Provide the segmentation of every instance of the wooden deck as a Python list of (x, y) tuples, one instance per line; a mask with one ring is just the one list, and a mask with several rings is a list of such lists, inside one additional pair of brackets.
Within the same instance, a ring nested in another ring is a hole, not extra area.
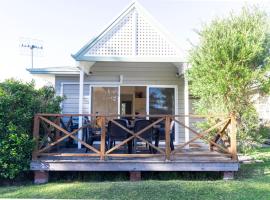
[(238, 161), (232, 160), (229, 154), (220, 153), (212, 151), (194, 149), (182, 151), (175, 155), (171, 156), (171, 160), (166, 160), (165, 156), (158, 154), (154, 154), (148, 157), (130, 157), (128, 158), (124, 156), (114, 157), (109, 157), (105, 160), (100, 160), (99, 157), (83, 156), (79, 155), (85, 151), (83, 150), (75, 150), (71, 151), (79, 156), (61, 156), (62, 153), (56, 154), (52, 156), (42, 156), (37, 160), (31, 162), (31, 170), (58, 171), (238, 171), (239, 167)]
[[(189, 127), (185, 126), (182, 122), (178, 120), (177, 116), (153, 116), (158, 119), (147, 127), (136, 133), (124, 127), (120, 124), (113, 120), (113, 116), (102, 116), (101, 139), (100, 144), (91, 146), (73, 134), (78, 132), (89, 125), (80, 127), (76, 130), (68, 131), (67, 127), (69, 122), (60, 126), (61, 117), (73, 115), (49, 114), (40, 114), (35, 116), (34, 131), (34, 138), (38, 141), (41, 141), (41, 133), (44, 138), (51, 136), (54, 140), (44, 146), (44, 144), (39, 142), (33, 154), (33, 159), (30, 166), (30, 170), (36, 171), (129, 171), (133, 172), (140, 171), (216, 171), (231, 172), (239, 170), (236, 148), (236, 141), (235, 137), (236, 131), (233, 117), (226, 118), (222, 121), (217, 122), (217, 124), (204, 131), (198, 132)], [(124, 130), (132, 135), (124, 141), (120, 142), (110, 149), (105, 148), (106, 129), (105, 124), (107, 118)], [(170, 147), (170, 121), (174, 121), (197, 135), (189, 141), (183, 144), (176, 145), (173, 151)], [(164, 144), (157, 147), (140, 137), (141, 133), (162, 121), (165, 121), (166, 136)], [(141, 141), (145, 149), (145, 144), (151, 146), (157, 153), (151, 154), (139, 147), (136, 153), (132, 154), (128, 154), (126, 150), (127, 142), (135, 138)], [(85, 148), (80, 149), (74, 148), (64, 148), (60, 143), (69, 138), (81, 143)], [(191, 146), (196, 139), (204, 139), (209, 143), (210, 149), (200, 148), (192, 148), (186, 149), (187, 145)], [(222, 138), (224, 134), (228, 134), (230, 138), (230, 144), (221, 146), (215, 138)], [(204, 137), (213, 130), (217, 131), (217, 137), (210, 139)], [(86, 147), (90, 153), (84, 153)], [(43, 121), (43, 132), (40, 131), (41, 127)], [(230, 131), (227, 130), (230, 125)], [(85, 115), (92, 117), (92, 115)]]

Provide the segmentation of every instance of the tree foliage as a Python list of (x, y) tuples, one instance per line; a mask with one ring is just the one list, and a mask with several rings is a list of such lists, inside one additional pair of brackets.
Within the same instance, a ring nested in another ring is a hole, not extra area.
[(0, 177), (9, 178), (14, 178), (22, 171), (28, 169), (33, 147), (32, 132), (34, 114), (43, 112), (56, 113), (60, 112), (60, 103), (63, 99), (55, 96), (54, 88), (49, 86), (39, 89), (35, 89), (33, 82), (29, 83), (24, 83), (14, 80), (7, 80), (4, 82), (0, 83)]
[(190, 62), (192, 67), (188, 71), (188, 76), (190, 83), (190, 93), (199, 99), (194, 106), (197, 113), (205, 114), (214, 113), (236, 113), (238, 120), (239, 132), (238, 136), (241, 136), (241, 140), (255, 140), (259, 138), (257, 134), (259, 129), (257, 115), (253, 106), (252, 97), (252, 90), (255, 88), (265, 92), (269, 92), (269, 86), (270, 82), (267, 73), (269, 71), (270, 55), (269, 56), (270, 44), (269, 19), (266, 13), (256, 8), (250, 8), (244, 7), (240, 14), (231, 13), (231, 15), (225, 18), (217, 18), (207, 25), (203, 26), (202, 30), (198, 32), (200, 41), (198, 45), (193, 47), (190, 53)]

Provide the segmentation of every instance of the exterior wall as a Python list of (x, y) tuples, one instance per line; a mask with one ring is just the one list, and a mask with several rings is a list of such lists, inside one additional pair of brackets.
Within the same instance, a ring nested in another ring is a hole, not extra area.
[(259, 119), (263, 122), (270, 122), (270, 96), (268, 95), (264, 95), (260, 94), (258, 90), (254, 90), (253, 93), (253, 97), (254, 105), (258, 113)]
[[(90, 91), (89, 87), (91, 83), (96, 84), (100, 83), (101, 84), (105, 82), (110, 82), (114, 85), (176, 85), (178, 88), (178, 96), (176, 97), (178, 102), (178, 114), (184, 114), (184, 78), (176, 76), (177, 70), (174, 64), (168, 63), (137, 63), (99, 62), (94, 65), (91, 70), (92, 74), (88, 76), (85, 74), (84, 97), (84, 101), (83, 108), (84, 113), (89, 113), (89, 98), (90, 100), (89, 91)], [(56, 75), (55, 84), (56, 90), (58, 95), (64, 94), (67, 98), (63, 103), (63, 113), (78, 113), (78, 108), (79, 84), (72, 84), (68, 85), (65, 83), (79, 83), (79, 75), (69, 76), (60, 76)], [(179, 127), (180, 142), (184, 142), (184, 129)], [(123, 78), (123, 83), (120, 83), (120, 74)], [(63, 84), (63, 91), (61, 91), (61, 84)], [(184, 119), (178, 119), (180, 120), (184, 122)]]
[(34, 79), (36, 86), (36, 88), (40, 88), (46, 85), (49, 85), (54, 86), (55, 84), (55, 75), (53, 74), (33, 74), (32, 77)]
[[(64, 84), (63, 87), (63, 93), (65, 97), (65, 99), (62, 105), (62, 109), (63, 113), (73, 114), (77, 114), (79, 110), (78, 109), (79, 103), (78, 105), (79, 99), (79, 84)], [(89, 97), (90, 99), (89, 92), (89, 84), (85, 84), (84, 87), (83, 106), (83, 113), (89, 113), (89, 102), (90, 104)]]

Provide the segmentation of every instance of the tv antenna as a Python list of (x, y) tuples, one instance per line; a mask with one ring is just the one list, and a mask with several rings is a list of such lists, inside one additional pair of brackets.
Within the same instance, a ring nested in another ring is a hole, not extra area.
[(43, 48), (43, 42), (40, 40), (33, 39), (27, 38), (22, 38), (20, 44), (21, 49), (22, 51), (22, 55), (26, 55), (30, 56), (31, 60), (31, 67), (33, 70), (34, 66), (34, 56), (41, 56), (41, 55)]

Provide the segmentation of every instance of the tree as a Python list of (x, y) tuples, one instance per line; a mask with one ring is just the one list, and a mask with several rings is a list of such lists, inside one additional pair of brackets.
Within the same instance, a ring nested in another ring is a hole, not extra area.
[(188, 71), (188, 76), (190, 84), (190, 93), (199, 99), (195, 104), (195, 109), (197, 113), (205, 114), (214, 113), (235, 113), (238, 120), (238, 140), (241, 148), (246, 147), (246, 144), (260, 139), (260, 135), (257, 134), (259, 129), (258, 117), (253, 105), (251, 90), (255, 87), (264, 92), (269, 92), (270, 79), (266, 76), (269, 69), (270, 55), (269, 56), (270, 45), (269, 18), (265, 12), (256, 8), (250, 8), (244, 7), (240, 14), (231, 13), (229, 17), (215, 19), (208, 25), (204, 25), (201, 31), (198, 32), (199, 38), (199, 44), (191, 49), (189, 60), (192, 66)]
[(24, 83), (14, 80), (7, 80), (0, 84), (0, 177), (7, 178), (14, 178), (21, 172), (28, 169), (32, 151), (34, 144), (32, 138), (33, 117), (37, 113), (45, 112), (54, 113), (60, 112), (60, 103), (63, 98), (55, 96), (55, 92), (53, 87), (44, 87), (38, 90), (34, 88), (34, 83)]

